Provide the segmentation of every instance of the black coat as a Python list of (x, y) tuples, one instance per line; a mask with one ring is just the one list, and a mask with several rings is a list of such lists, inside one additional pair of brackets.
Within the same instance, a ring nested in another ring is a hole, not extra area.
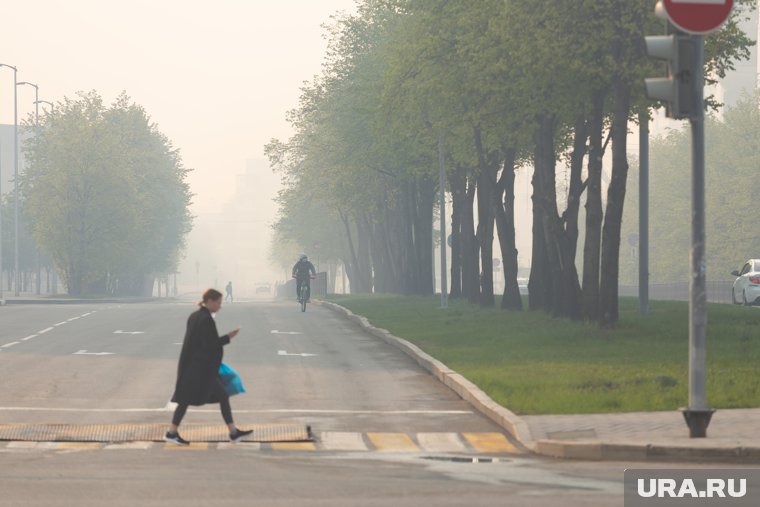
[(175, 391), (171, 401), (181, 404), (192, 405), (200, 405), (219, 402), (214, 393), (214, 384), (220, 380), (218, 372), (223, 356), (223, 346), (231, 342), (229, 335), (219, 336), (213, 317), (207, 308), (202, 307), (197, 311), (191, 314), (187, 322), (187, 328), (180, 356)]

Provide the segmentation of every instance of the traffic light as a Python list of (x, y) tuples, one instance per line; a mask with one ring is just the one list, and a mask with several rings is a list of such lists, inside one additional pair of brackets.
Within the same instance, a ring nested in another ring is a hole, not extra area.
[(661, 78), (645, 78), (647, 96), (651, 99), (663, 101), (666, 105), (666, 113), (668, 117), (679, 119), (690, 118), (697, 114), (701, 105), (696, 103), (697, 92), (696, 57), (697, 46), (693, 38), (685, 34), (678, 33), (662, 36), (645, 36), (647, 52), (651, 57), (667, 61), (667, 77)]

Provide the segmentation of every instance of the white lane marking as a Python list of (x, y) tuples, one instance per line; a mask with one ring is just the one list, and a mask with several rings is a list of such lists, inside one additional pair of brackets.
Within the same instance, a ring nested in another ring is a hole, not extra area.
[(47, 328), (37, 332), (38, 335), (44, 334), (54, 329), (53, 327), (49, 327)]
[(4, 345), (0, 348), (6, 348), (14, 346), (20, 343), (19, 341), (14, 341), (16, 342), (12, 342)]
[(127, 331), (118, 330), (114, 331), (114, 334), (125, 334), (134, 335), (141, 334), (145, 334), (145, 332), (137, 331)]
[(284, 356), (293, 356), (308, 357), (317, 356), (317, 354), (305, 353), (288, 353), (287, 351), (283, 350), (279, 350), (277, 355)]
[[(369, 410), (333, 410), (305, 409), (301, 410), (295, 409), (263, 409), (261, 410), (235, 410), (235, 413), (260, 414), (350, 414), (393, 415), (463, 415), (472, 414), (472, 411), (452, 410), (430, 410), (426, 411), (420, 410), (395, 411)], [(0, 407), (0, 411), (7, 412), (11, 411), (52, 412), (101, 413), (158, 412), (165, 412), (172, 409), (167, 406), (160, 408), (79, 408), (23, 407)], [(219, 413), (219, 409), (196, 409), (191, 406), (190, 411), (195, 412)]]
[(21, 341), (26, 341), (38, 336), (37, 334), (32, 334), (34, 335), (31, 335), (21, 339)]
[(89, 313), (86, 313), (82, 315), (81, 316), (81, 317), (85, 317), (91, 315), (92, 312), (87, 312)]
[(96, 352), (98, 353), (91, 352), (87, 352), (87, 350), (81, 350), (72, 354), (73, 355), (93, 355), (97, 356), (110, 355), (114, 355), (114, 353), (106, 352)]
[(74, 317), (69, 319), (68, 318), (66, 322), (71, 322), (77, 320), (81, 318), (80, 316), (76, 316), (78, 317)]
[(55, 323), (53, 327), (57, 327), (63, 325), (64, 325), (68, 322), (64, 321), (62, 322), (60, 322), (56, 324)]
[(272, 334), (292, 335), (299, 335), (303, 334), (302, 332), (284, 331), (273, 330), (269, 333)]

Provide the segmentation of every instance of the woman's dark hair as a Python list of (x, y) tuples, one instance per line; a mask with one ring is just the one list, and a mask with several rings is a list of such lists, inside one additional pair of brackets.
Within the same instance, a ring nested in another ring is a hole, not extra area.
[(202, 306), (209, 301), (215, 301), (219, 299), (223, 296), (222, 293), (212, 288), (205, 290), (202, 296), (202, 300), (197, 303), (198, 306)]

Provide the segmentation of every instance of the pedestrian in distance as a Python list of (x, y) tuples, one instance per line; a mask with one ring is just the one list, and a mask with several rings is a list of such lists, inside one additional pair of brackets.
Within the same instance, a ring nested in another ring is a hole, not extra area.
[(233, 292), (232, 283), (230, 280), (226, 286), (226, 294), (225, 303), (228, 299), (230, 301), (228, 302), (233, 302)]
[(220, 337), (213, 317), (222, 307), (222, 294), (214, 289), (208, 289), (203, 293), (202, 300), (197, 304), (201, 307), (188, 318), (186, 332), (179, 360), (176, 385), (171, 401), (177, 403), (170, 429), (165, 435), (165, 441), (181, 445), (190, 445), (179, 435), (178, 428), (189, 406), (197, 406), (219, 402), (223, 418), (228, 427), (230, 441), (236, 442), (251, 434), (252, 430), (243, 431), (237, 428), (234, 422), (228, 395), (219, 375), (219, 370), (223, 356), (223, 346), (228, 344), (239, 333), (239, 327)]

